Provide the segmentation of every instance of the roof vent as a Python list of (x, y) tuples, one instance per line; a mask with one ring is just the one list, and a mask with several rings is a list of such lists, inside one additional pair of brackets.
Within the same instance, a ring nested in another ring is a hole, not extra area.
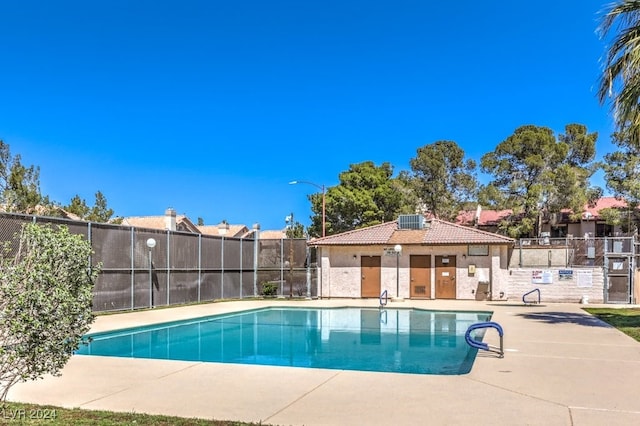
[(399, 215), (398, 220), (398, 229), (409, 229), (416, 230), (423, 229), (424, 227), (425, 220), (423, 215), (413, 214), (415, 215)]

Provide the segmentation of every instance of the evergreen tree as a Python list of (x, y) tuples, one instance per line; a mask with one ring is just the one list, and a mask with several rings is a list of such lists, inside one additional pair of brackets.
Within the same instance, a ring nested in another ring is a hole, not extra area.
[(434, 216), (445, 220), (454, 221), (460, 211), (466, 202), (476, 198), (478, 184), (475, 175), (476, 165), (474, 161), (469, 159), (465, 160), (463, 151), (454, 141), (438, 141), (432, 144), (423, 146), (417, 150), (417, 156), (409, 161), (413, 173), (412, 180), (416, 195), (425, 210)]
[(557, 139), (550, 128), (528, 125), (520, 127), (509, 137), (498, 145), (494, 151), (484, 155), (481, 160), (481, 171), (491, 174), (494, 179), (487, 185), (482, 187), (479, 194), (479, 199), (482, 204), (499, 209), (511, 209), (514, 213), (500, 225), (501, 230), (512, 237), (538, 236), (541, 223), (545, 216), (551, 213), (557, 213), (564, 208), (571, 208), (576, 215), (580, 215), (587, 201), (597, 198), (601, 191), (589, 186), (589, 179), (596, 169), (595, 156), (595, 142), (598, 135), (594, 133), (588, 134), (585, 125), (572, 124), (565, 127), (566, 133)]

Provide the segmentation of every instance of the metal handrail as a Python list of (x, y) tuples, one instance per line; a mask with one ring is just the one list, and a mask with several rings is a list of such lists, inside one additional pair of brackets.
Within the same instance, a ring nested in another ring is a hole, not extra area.
[(384, 309), (380, 309), (380, 323), (384, 325), (386, 325), (388, 320), (388, 315), (387, 313), (388, 311)]
[[(379, 299), (380, 301), (380, 308), (387, 305), (388, 301), (388, 294), (387, 290), (384, 290), (381, 294)], [(384, 303), (383, 300), (383, 296), (384, 298)]]
[(540, 304), (541, 300), (541, 293), (539, 288), (536, 288), (526, 293), (522, 296), (522, 300), (524, 304), (535, 303), (537, 302), (533, 301), (535, 302), (527, 302), (526, 300), (526, 296), (535, 292), (537, 292), (538, 296), (537, 304)]
[[(492, 322), (483, 322), (470, 325), (467, 330), (465, 334), (465, 340), (471, 347), (488, 351), (493, 352), (499, 354), (500, 359), (504, 357), (503, 337), (504, 333), (502, 327), (498, 323)], [(471, 332), (477, 329), (481, 329), (482, 328), (494, 328), (498, 331), (500, 339), (500, 347), (491, 346), (486, 343), (475, 340), (471, 336)]]

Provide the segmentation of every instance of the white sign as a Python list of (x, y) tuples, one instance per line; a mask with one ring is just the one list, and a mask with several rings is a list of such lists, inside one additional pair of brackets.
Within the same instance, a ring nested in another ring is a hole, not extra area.
[(616, 261), (612, 262), (612, 269), (615, 270), (624, 270), (624, 261)]
[(386, 247), (385, 246), (384, 251), (385, 256), (394, 256), (394, 257), (399, 255), (399, 253), (395, 251), (396, 250), (392, 247)]
[(549, 284), (553, 283), (553, 276), (552, 271), (548, 270), (535, 270), (533, 271), (532, 272), (532, 283), (535, 284)]
[(593, 283), (593, 271), (589, 270), (577, 270), (577, 275), (576, 273), (577, 279), (577, 287), (592, 287)]

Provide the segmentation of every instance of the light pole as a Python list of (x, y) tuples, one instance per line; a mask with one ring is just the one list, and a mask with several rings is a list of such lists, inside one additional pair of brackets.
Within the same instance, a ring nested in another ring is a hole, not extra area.
[(152, 250), (156, 245), (156, 241), (154, 238), (150, 238), (145, 242), (148, 248), (149, 264), (149, 281), (150, 297), (149, 302), (152, 309), (154, 306), (153, 288), (152, 271)]
[(309, 181), (295, 180), (288, 183), (290, 184), (301, 184), (299, 183), (308, 184), (314, 186), (318, 188), (322, 191), (322, 237), (326, 237), (326, 215), (325, 211), (326, 203), (326, 196), (325, 185), (320, 185)]
[(397, 283), (396, 298), (400, 299), (399, 292), (399, 257), (401, 253), (402, 249), (402, 245), (398, 244), (394, 246), (394, 250), (396, 253), (397, 262), (396, 263), (396, 279)]

